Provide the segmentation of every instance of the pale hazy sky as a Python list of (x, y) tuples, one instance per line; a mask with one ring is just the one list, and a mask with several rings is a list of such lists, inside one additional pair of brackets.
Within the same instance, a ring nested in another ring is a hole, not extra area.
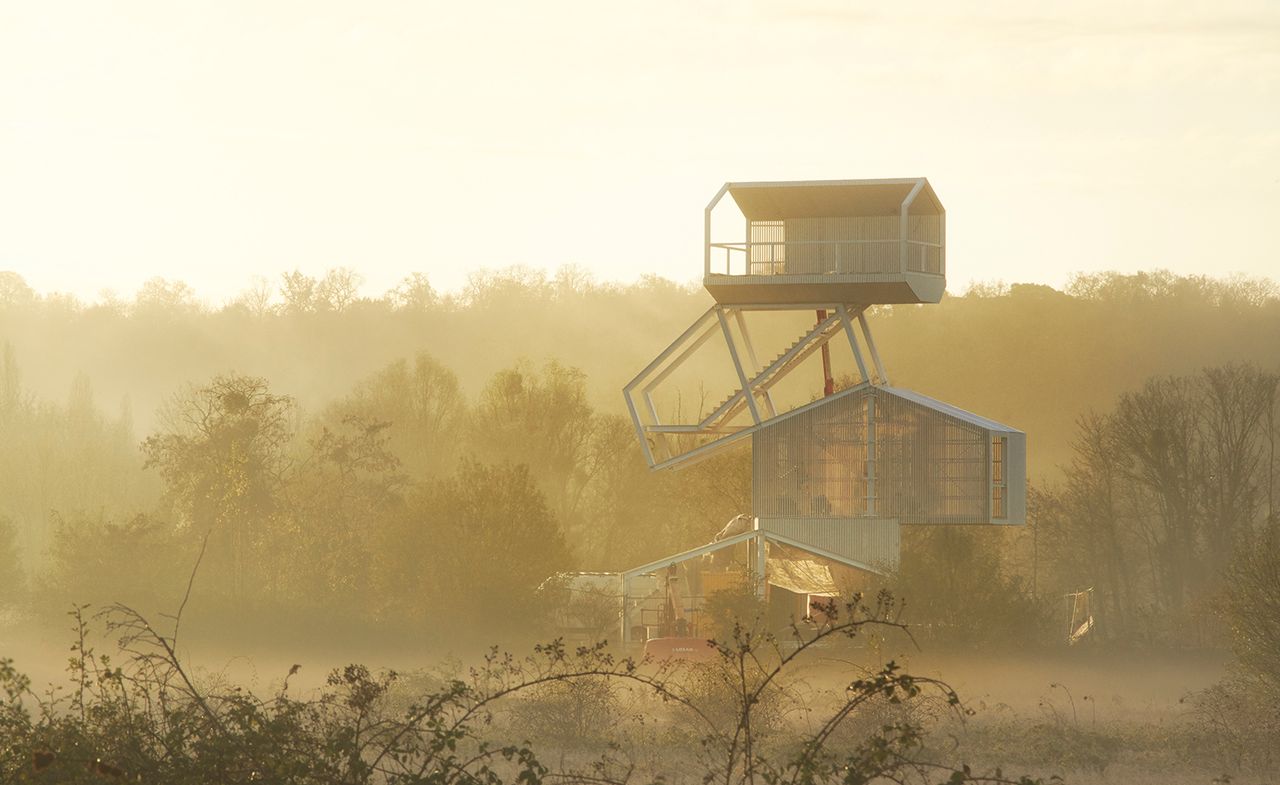
[(232, 296), (255, 276), (350, 265), (378, 295), (412, 271), (424, 271), (438, 288), (457, 288), (472, 270), (518, 263), (547, 268), (577, 263), (604, 280), (631, 280), (648, 271), (682, 281), (701, 276), (701, 209), (723, 181), (928, 176), (948, 209), (949, 287), (961, 291), (970, 279), (1063, 283), (1074, 270), (1166, 268), (1179, 272), (1280, 276), (1280, 3), (1271, 1), (994, 3), (712, 2), (319, 2), (72, 2), (0, 0), (0, 269), (16, 270), (40, 291), (63, 290), (93, 299), (104, 287), (128, 294), (153, 275), (185, 280), (214, 304)]

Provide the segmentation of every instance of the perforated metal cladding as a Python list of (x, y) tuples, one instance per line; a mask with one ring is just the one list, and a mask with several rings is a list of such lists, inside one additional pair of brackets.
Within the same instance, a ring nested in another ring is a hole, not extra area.
[(991, 521), (990, 431), (877, 388), (871, 387), (834, 398), (824, 405), (778, 421), (753, 436), (754, 513), (761, 518), (839, 519), (866, 516), (897, 519), (903, 523), (983, 523)]
[(750, 221), (750, 264), (746, 274), (755, 275), (769, 275), (784, 274), (786, 270), (786, 238), (783, 220)]
[(753, 502), (755, 515), (762, 518), (854, 517), (868, 514), (866, 420), (868, 399), (864, 396), (844, 396), (824, 406), (783, 420), (753, 435)]
[(889, 273), (901, 271), (898, 217), (878, 217), (803, 218), (789, 219), (785, 222), (785, 237), (788, 244), (788, 274), (865, 273)]
[(890, 394), (875, 394), (877, 473), (875, 487), (879, 513), (897, 518), (905, 523), (981, 523), (989, 521), (990, 488), (989, 467), (990, 432)]
[(908, 220), (908, 240), (915, 241), (907, 247), (906, 267), (910, 271), (938, 274), (944, 273), (942, 262), (942, 248), (943, 238), (941, 217), (937, 215), (909, 215)]
[[(751, 275), (852, 274), (887, 274), (908, 271), (941, 274), (942, 217), (936, 214), (914, 215), (907, 216), (907, 238), (901, 237), (901, 222), (898, 216), (861, 216), (750, 221), (750, 264), (746, 272)], [(901, 239), (910, 241), (904, 250)]]
[(895, 569), (899, 563), (900, 545), (900, 526), (896, 520), (877, 518), (859, 518), (835, 521), (821, 518), (760, 518), (761, 529), (789, 537), (877, 570)]

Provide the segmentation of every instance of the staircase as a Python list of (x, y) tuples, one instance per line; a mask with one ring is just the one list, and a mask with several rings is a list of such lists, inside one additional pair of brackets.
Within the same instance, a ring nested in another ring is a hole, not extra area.
[[(770, 387), (825, 344), (843, 326), (837, 314), (833, 314), (781, 352), (759, 371), (753, 370), (747, 384), (754, 393), (763, 397), (762, 403), (770, 410), (766, 418), (774, 415), (768, 395)], [(699, 423), (699, 428), (708, 431), (718, 430), (738, 415), (748, 404), (741, 387), (731, 393), (711, 410), (710, 414)]]
[[(880, 365), (863, 314), (864, 307), (837, 303), (807, 305), (804, 310), (827, 310), (827, 314), (764, 365), (754, 355), (743, 314), (755, 310), (776, 310), (772, 305), (750, 306), (714, 305), (695, 321), (624, 388), (624, 395), (649, 466), (654, 469), (690, 465), (727, 447), (758, 430), (773, 419), (797, 408), (774, 400), (770, 389), (841, 333), (846, 333), (862, 382), (872, 381), (853, 332), (855, 319), (878, 370)], [(736, 389), (710, 409), (691, 418), (664, 421), (653, 398), (654, 391), (701, 346), (720, 335), (735, 361), (732, 373), (740, 379)], [(730, 326), (737, 323), (737, 337)]]

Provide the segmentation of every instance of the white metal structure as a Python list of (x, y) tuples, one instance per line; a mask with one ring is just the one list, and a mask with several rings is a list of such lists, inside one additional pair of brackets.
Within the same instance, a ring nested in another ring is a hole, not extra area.
[[(945, 289), (945, 209), (925, 178), (725, 184), (706, 208), (704, 283), (716, 302), (623, 389), (648, 464), (654, 469), (683, 467), (750, 438), (753, 446), (753, 529), (622, 573), (624, 604), (633, 578), (725, 548), (749, 542), (751, 570), (763, 592), (767, 542), (791, 547), (861, 570), (881, 572), (897, 567), (901, 524), (1017, 524), (1025, 522), (1025, 436), (1021, 431), (908, 390), (891, 387), (871, 333), (866, 313), (873, 304), (938, 303)], [(691, 412), (658, 404), (657, 395), (700, 354), (718, 345), (731, 370), (732, 390), (720, 403)], [(814, 322), (775, 357), (761, 362), (748, 318), (782, 311), (815, 313)], [(824, 388), (788, 402), (776, 395), (777, 387), (818, 352), (822, 357)], [(727, 193), (742, 213), (742, 237), (736, 240), (713, 239), (713, 214)], [(852, 383), (835, 392), (829, 356), (833, 347), (849, 352)], [(631, 634), (624, 609), (623, 636)]]
[(1067, 631), (1067, 645), (1074, 645), (1086, 637), (1095, 626), (1095, 619), (1092, 612), (1093, 600), (1093, 586), (1083, 591), (1065, 594), (1067, 609), (1068, 622)]
[(891, 519), (909, 524), (1004, 524), (1025, 522), (1025, 435), (1020, 431), (908, 390), (863, 383), (823, 398), (809, 406), (772, 420), (753, 435), (753, 513), (763, 520)]
[[(724, 304), (771, 303), (805, 304), (830, 300), (846, 303), (937, 303), (945, 290), (945, 210), (925, 178), (866, 180), (726, 183), (705, 209), (704, 285), (717, 301)], [(713, 213), (727, 193), (745, 217), (743, 236), (718, 240), (712, 236)]]
[[(888, 382), (864, 312), (867, 306), (849, 306), (836, 302), (819, 302), (781, 307), (790, 310), (814, 310), (825, 315), (776, 357), (762, 364), (757, 357), (746, 317), (751, 312), (779, 310), (778, 304), (715, 305), (706, 312), (623, 389), (632, 421), (641, 435), (644, 454), (652, 469), (669, 468), (707, 457), (756, 431), (761, 425), (786, 412), (777, 405), (771, 389), (817, 352), (822, 351), (831, 340), (847, 341), (854, 358), (859, 381), (870, 383), (873, 378)], [(738, 382), (737, 388), (707, 412), (697, 412), (691, 417), (674, 420), (672, 415), (663, 416), (655, 402), (655, 391), (694, 353), (716, 339), (722, 341)]]
[(858, 561), (839, 553), (833, 552), (807, 541), (794, 538), (783, 533), (760, 528), (760, 522), (757, 518), (753, 529), (677, 554), (630, 569), (620, 574), (622, 599), (621, 626), (621, 640), (630, 642), (634, 613), (648, 596), (642, 591), (637, 594), (634, 582), (656, 572), (700, 558), (745, 543), (748, 547), (749, 567), (758, 594), (763, 597), (767, 578), (766, 574), (767, 546), (771, 544), (790, 547), (857, 569), (873, 572), (881, 571), (875, 565)]

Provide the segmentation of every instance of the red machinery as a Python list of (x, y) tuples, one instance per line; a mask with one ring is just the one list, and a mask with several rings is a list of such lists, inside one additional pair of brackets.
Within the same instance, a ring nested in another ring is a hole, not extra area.
[(706, 638), (696, 636), (696, 627), (687, 616), (684, 609), (684, 600), (680, 586), (680, 579), (676, 565), (671, 565), (667, 570), (663, 604), (659, 614), (658, 635), (645, 641), (644, 654), (653, 659), (680, 659), (694, 661), (714, 661), (718, 653)]

